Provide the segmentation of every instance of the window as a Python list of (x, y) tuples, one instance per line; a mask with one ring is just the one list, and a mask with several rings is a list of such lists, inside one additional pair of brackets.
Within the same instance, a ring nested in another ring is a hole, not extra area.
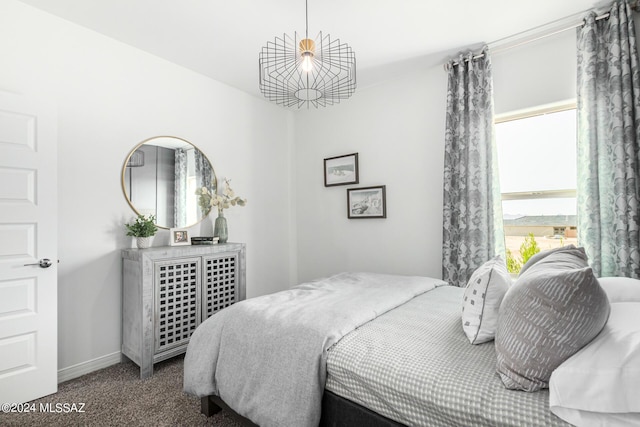
[(519, 268), (534, 251), (536, 246), (541, 250), (577, 243), (576, 204), (576, 115), (575, 104), (556, 108), (533, 111), (528, 113), (502, 117), (496, 120), (496, 137), (506, 246), (510, 272), (518, 272)]

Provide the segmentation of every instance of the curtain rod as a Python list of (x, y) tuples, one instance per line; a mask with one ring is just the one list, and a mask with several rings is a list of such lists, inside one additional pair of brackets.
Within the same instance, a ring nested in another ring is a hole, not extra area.
[[(492, 53), (502, 52), (517, 47), (555, 35), (584, 25), (585, 16), (595, 9), (583, 11), (538, 27), (488, 43), (487, 46)], [(640, 0), (637, 0), (630, 3), (631, 9), (636, 12), (638, 12)], [(594, 20), (608, 19), (610, 12), (601, 13)], [(452, 63), (446, 62), (444, 66), (445, 71), (448, 71), (450, 66), (455, 66), (459, 64), (459, 60)], [(479, 53), (473, 55), (470, 59), (475, 60), (484, 57), (484, 53)], [(470, 61), (465, 58), (464, 61)]]

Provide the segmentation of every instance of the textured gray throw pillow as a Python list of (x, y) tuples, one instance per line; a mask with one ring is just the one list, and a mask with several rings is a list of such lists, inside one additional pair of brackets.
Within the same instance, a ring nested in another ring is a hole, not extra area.
[(587, 263), (587, 258), (583, 248), (573, 247), (543, 255), (521, 275), (508, 291), (501, 304), (495, 342), (497, 361), (497, 370), (506, 388), (533, 391), (548, 387), (548, 383), (553, 370), (588, 343), (601, 331), (607, 321), (610, 309), (608, 299)]
[[(576, 250), (576, 246), (572, 244), (560, 247), (540, 252), (532, 256), (522, 267), (519, 274), (522, 275), (532, 266), (543, 259), (550, 255), (559, 252)], [(586, 261), (586, 254), (585, 259)]]

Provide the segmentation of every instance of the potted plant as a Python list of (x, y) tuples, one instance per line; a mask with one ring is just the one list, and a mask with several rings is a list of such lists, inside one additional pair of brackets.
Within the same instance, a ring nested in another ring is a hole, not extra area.
[(127, 236), (133, 236), (137, 238), (136, 241), (138, 248), (149, 248), (151, 238), (157, 232), (158, 228), (155, 224), (155, 216), (150, 214), (147, 218), (143, 215), (138, 215), (135, 221), (130, 224), (124, 224), (128, 231), (127, 232)]

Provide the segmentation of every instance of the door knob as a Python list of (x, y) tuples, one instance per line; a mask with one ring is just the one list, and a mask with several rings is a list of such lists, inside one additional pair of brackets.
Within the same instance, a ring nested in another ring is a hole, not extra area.
[(38, 265), (39, 267), (43, 268), (47, 268), (51, 266), (52, 264), (51, 260), (47, 258), (40, 259), (38, 263), (24, 264), (24, 266)]

